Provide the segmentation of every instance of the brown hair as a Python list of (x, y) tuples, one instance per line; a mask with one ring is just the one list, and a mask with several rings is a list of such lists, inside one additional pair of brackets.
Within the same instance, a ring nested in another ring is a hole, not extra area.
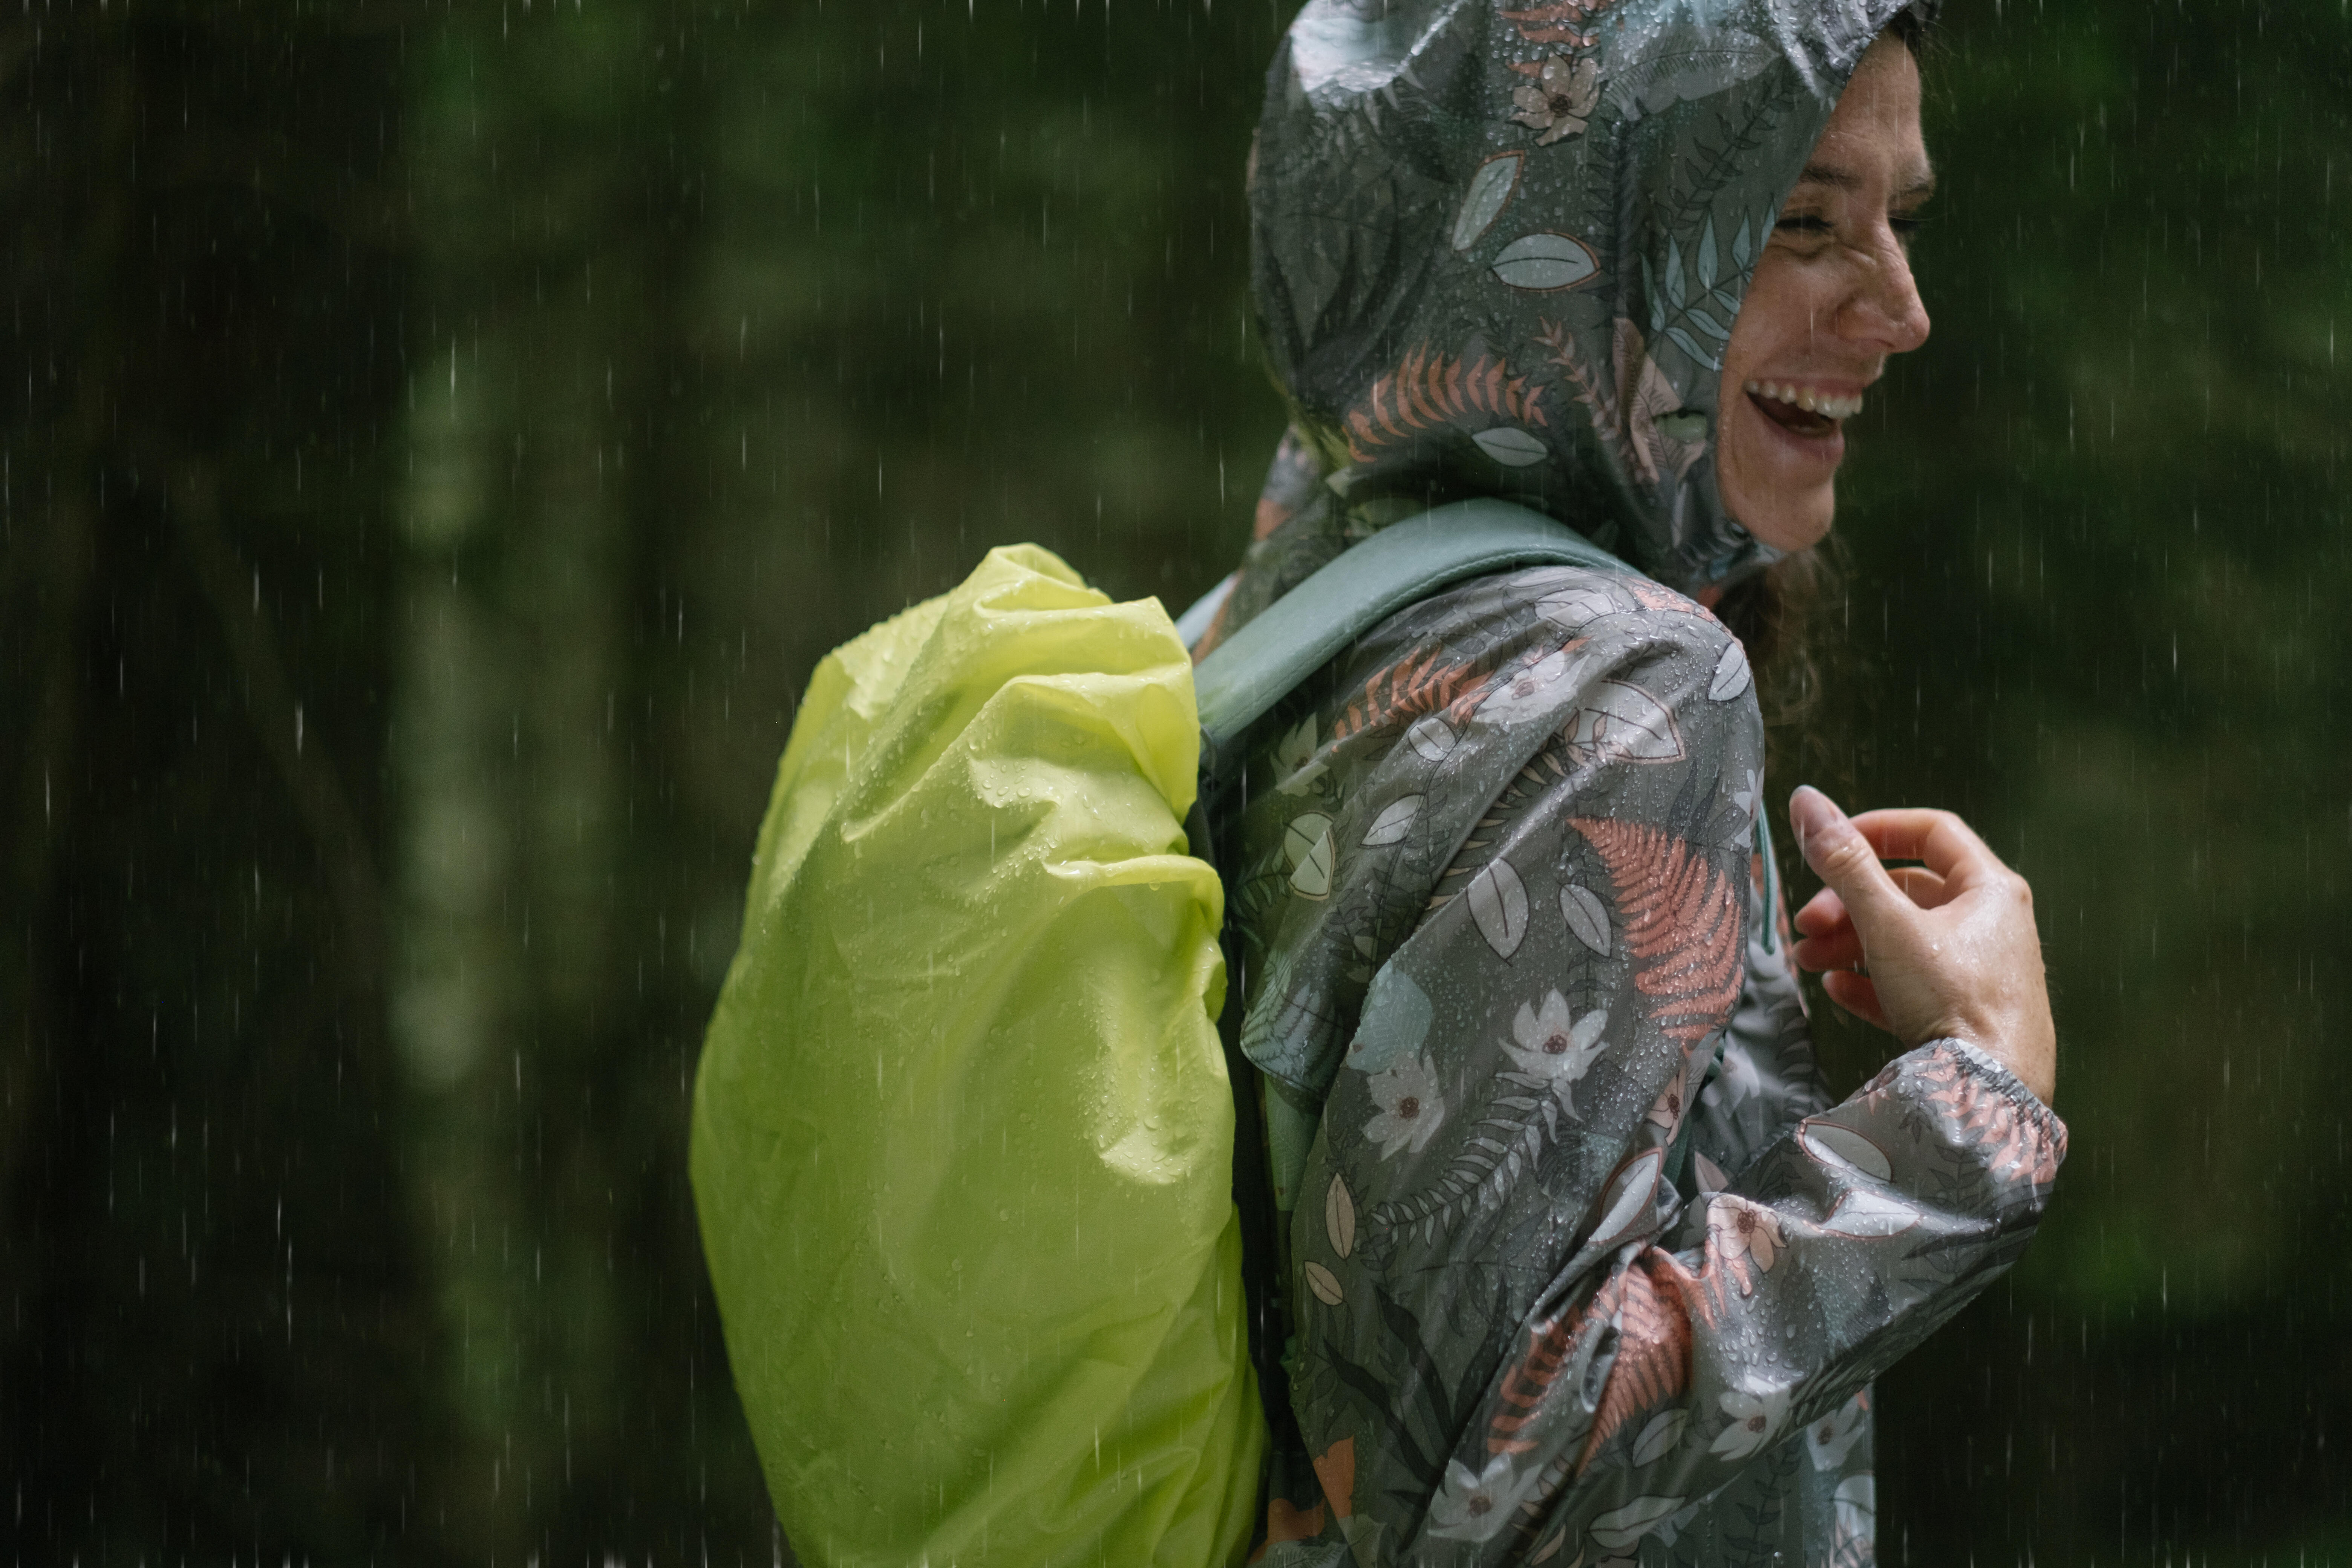
[(1716, 605), (1717, 615), (1746, 647), (1755, 672), (1759, 700), (1773, 760), (1807, 768), (1817, 759), (1801, 754), (1817, 737), (1812, 722), (1820, 704), (1822, 669), (1814, 621), (1820, 605), (1835, 595), (1838, 576), (1834, 564), (1821, 547), (1798, 552), (1730, 587)]
[[(1769, 747), (1782, 764), (1811, 772), (1825, 759), (1829, 741), (1818, 723), (1824, 662), (1816, 638), (1818, 608), (1838, 595), (1840, 573), (1833, 544), (1801, 551), (1729, 588), (1716, 606), (1717, 616), (1746, 647), (1753, 667)], [(1923, 62), (1933, 43), (1932, 23), (1907, 5), (1893, 16), (1880, 35), (1898, 39), (1916, 62)]]

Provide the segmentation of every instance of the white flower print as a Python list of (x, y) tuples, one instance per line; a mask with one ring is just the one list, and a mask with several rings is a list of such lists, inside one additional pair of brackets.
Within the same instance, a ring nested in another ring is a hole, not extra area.
[(1542, 1473), (1539, 1468), (1525, 1476), (1515, 1475), (1507, 1455), (1495, 1458), (1475, 1476), (1460, 1460), (1450, 1460), (1444, 1486), (1430, 1503), (1431, 1535), (1441, 1538), (1476, 1541), (1491, 1540), (1509, 1523), (1520, 1500)]
[(1583, 659), (1570, 658), (1570, 651), (1579, 645), (1572, 643), (1525, 667), (1493, 687), (1475, 710), (1475, 719), (1491, 725), (1507, 724), (1527, 716), (1542, 712), (1551, 705), (1555, 690), (1570, 675), (1581, 671)]
[(1275, 758), (1279, 779), (1276, 787), (1283, 795), (1302, 795), (1326, 773), (1328, 762), (1318, 757), (1317, 725), (1311, 715), (1284, 736), (1276, 745)]
[(1517, 86), (1513, 92), (1514, 111), (1510, 120), (1541, 132), (1536, 144), (1544, 147), (1582, 132), (1600, 100), (1599, 61), (1590, 55), (1576, 59), (1559, 55), (1547, 58), (1536, 71), (1536, 80)]
[(1685, 1089), (1690, 1064), (1687, 1057), (1646, 1115), (1645, 1120), (1671, 1133), (1681, 1123), (1685, 1107)]
[(1865, 1433), (1868, 1406), (1868, 1391), (1859, 1392), (1837, 1411), (1812, 1423), (1805, 1430), (1805, 1443), (1812, 1466), (1817, 1471), (1829, 1472), (1838, 1469)]
[(1748, 1267), (1751, 1259), (1759, 1272), (1769, 1271), (1784, 1240), (1778, 1215), (1770, 1209), (1727, 1193), (1714, 1199), (1706, 1219), (1709, 1239), (1727, 1278), (1737, 1280), (1743, 1297), (1753, 1293), (1754, 1280)]
[(1583, 1077), (1601, 1052), (1601, 1037), (1608, 1019), (1606, 1010), (1595, 1010), (1572, 1022), (1570, 1007), (1557, 989), (1548, 992), (1538, 1010), (1522, 1003), (1512, 1027), (1517, 1045), (1504, 1047), (1519, 1070), (1563, 1089)]
[(1730, 1417), (1730, 1424), (1716, 1436), (1710, 1448), (1717, 1458), (1733, 1460), (1744, 1459), (1757, 1453), (1776, 1436), (1787, 1415), (1790, 1394), (1789, 1389), (1769, 1389), (1759, 1394), (1739, 1389), (1727, 1390), (1719, 1396), (1720, 1408)]
[(1433, 1074), (1424, 1058), (1415, 1055), (1388, 1069), (1370, 1075), (1367, 1085), (1381, 1110), (1364, 1124), (1365, 1137), (1381, 1144), (1381, 1158), (1386, 1159), (1409, 1147), (1416, 1154), (1423, 1149), (1444, 1119), (1445, 1108)]

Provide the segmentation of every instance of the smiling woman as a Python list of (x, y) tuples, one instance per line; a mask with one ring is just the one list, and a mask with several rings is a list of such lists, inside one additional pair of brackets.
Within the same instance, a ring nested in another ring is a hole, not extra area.
[[(1268, 1563), (1869, 1562), (1875, 1528), (1868, 1384), (2009, 1265), (2034, 1229), (2066, 1144), (2052, 1110), (2052, 1033), (2029, 893), (1962, 822), (1937, 811), (1845, 816), (1810, 789), (1790, 806), (1805, 857), (1830, 886), (1790, 924), (1761, 794), (1762, 732), (1749, 651), (1719, 619), (1831, 528), (1845, 423), (1889, 362), (1928, 335), (1905, 241), (1933, 180), (1919, 123), (1918, 14), (1896, 5), (1390, 5), (1374, 20), (1346, 0), (1311, 0), (1273, 67), (1253, 173), (1256, 302), (1292, 426), (1259, 501), (1257, 536), (1202, 643), (1293, 610), (1291, 588), (1364, 541), (1442, 502), (1485, 496), (1547, 513), (1618, 554), (1627, 570), (1549, 567), (1473, 580), (1391, 616), (1298, 691), (1258, 736), (1228, 866), (1242, 983), (1238, 1044), (1256, 1074), (1279, 1258), (1261, 1323), (1276, 1452), (1264, 1524)], [(1829, 995), (1893, 1035), (1901, 1050), (1863, 1090), (1839, 1102), (1814, 1065), (1795, 965), (1831, 969)], [(1318, 852), (1311, 884), (1297, 875), (1303, 821)], [(1408, 831), (1380, 830), (1411, 799)]]
[(1718, 485), (1729, 513), (1768, 545), (1791, 552), (1819, 543), (1832, 524), (1835, 473), (1844, 456), (1843, 422), (1861, 412), (1865, 392), (1882, 374), (1888, 356), (1920, 347), (1930, 324), (1911, 274), (1907, 243), (1935, 182), (1920, 131), (1920, 78), (1912, 50), (1890, 35), (1866, 51), (1763, 247), (1725, 352), (1721, 379)]

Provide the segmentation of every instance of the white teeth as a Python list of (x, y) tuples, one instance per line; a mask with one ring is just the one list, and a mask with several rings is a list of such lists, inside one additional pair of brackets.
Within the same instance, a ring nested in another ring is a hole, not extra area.
[(1745, 390), (1750, 394), (1783, 402), (1834, 420), (1841, 420), (1857, 416), (1864, 405), (1861, 395), (1843, 396), (1823, 393), (1797, 385), (1751, 379), (1745, 384)]

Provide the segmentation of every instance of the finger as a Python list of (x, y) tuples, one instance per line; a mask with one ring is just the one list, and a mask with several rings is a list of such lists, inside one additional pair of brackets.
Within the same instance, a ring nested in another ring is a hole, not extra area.
[(1865, 957), (1859, 934), (1849, 926), (1832, 935), (1806, 938), (1794, 944), (1790, 952), (1800, 967), (1810, 972), (1854, 969), (1864, 963)]
[(1796, 789), (1790, 802), (1790, 818), (1807, 864), (1838, 894), (1857, 927), (1866, 931), (1879, 926), (1905, 925), (1916, 913), (1915, 907), (1888, 875), (1872, 844), (1828, 797), (1808, 784)]
[(1874, 984), (1870, 978), (1845, 971), (1834, 971), (1822, 975), (1823, 989), (1834, 1004), (1863, 1021), (1889, 1033), (1894, 1032), (1881, 1007)]
[(1793, 917), (1792, 922), (1800, 931), (1809, 936), (1823, 935), (1850, 923), (1850, 915), (1834, 889), (1824, 888), (1817, 892)]
[(1949, 902), (1957, 894), (1946, 879), (1923, 867), (1888, 868), (1890, 878), (1918, 909), (1932, 910)]
[(1851, 821), (1882, 859), (1916, 859), (1958, 889), (2009, 869), (1963, 819), (1948, 811), (1922, 808), (1885, 808), (1859, 814)]

